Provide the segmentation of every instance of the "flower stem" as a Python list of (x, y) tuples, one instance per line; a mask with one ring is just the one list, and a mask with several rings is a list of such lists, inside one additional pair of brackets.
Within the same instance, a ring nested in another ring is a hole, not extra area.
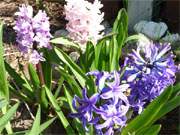
[(45, 87), (45, 83), (44, 76), (42, 68), (42, 64), (39, 62), (36, 66), (39, 78), (41, 86), (41, 90), (39, 96), (39, 101), (42, 107), (42, 108), (47, 109), (48, 107), (48, 101), (46, 96)]
[(44, 77), (42, 69), (42, 66), (40, 62), (36, 65), (36, 66), (38, 74), (40, 80), (41, 86), (45, 85)]

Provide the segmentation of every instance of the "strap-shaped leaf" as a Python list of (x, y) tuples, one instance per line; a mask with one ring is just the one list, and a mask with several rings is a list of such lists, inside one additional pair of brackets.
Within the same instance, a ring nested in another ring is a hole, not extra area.
[(167, 88), (161, 95), (148, 105), (146, 109), (141, 113), (143, 114), (141, 114), (131, 121), (127, 126), (127, 127), (124, 128), (122, 132), (122, 135), (127, 135), (129, 133), (137, 132), (145, 127), (151, 126), (151, 123), (152, 125), (157, 116), (159, 112), (166, 103), (168, 100), (172, 92), (172, 86), (171, 86)]
[(116, 70), (120, 69), (119, 68), (119, 60), (121, 53), (122, 47), (125, 43), (126, 37), (127, 37), (128, 27), (128, 17), (127, 13), (125, 9), (121, 9), (119, 12), (117, 17), (114, 23), (113, 28), (113, 32), (118, 33), (118, 34), (113, 36), (111, 43), (110, 55), (111, 67), (111, 71)]
[(77, 66), (79, 65), (76, 65), (76, 63), (72, 61), (70, 57), (61, 50), (57, 48), (55, 48), (55, 51), (57, 55), (63, 62), (64, 63), (69, 67), (75, 76), (78, 81), (81, 85), (83, 88), (86, 84), (86, 82), (88, 79), (84, 72)]
[(166, 103), (161, 109), (158, 113), (155, 119), (155, 121), (159, 119), (163, 116), (177, 107), (180, 106), (180, 96), (177, 96), (175, 97)]
[(60, 74), (69, 85), (70, 86), (73, 93), (81, 97), (81, 88), (77, 82), (76, 82), (74, 77), (70, 75), (65, 71), (59, 68), (59, 70)]
[(79, 45), (75, 43), (72, 41), (71, 41), (68, 39), (64, 37), (57, 37), (59, 38), (52, 39), (50, 42), (54, 44), (59, 44), (69, 48), (73, 48), (77, 50), (81, 50), (80, 49)]
[(34, 87), (35, 91), (37, 91), (40, 87), (40, 81), (37, 73), (36, 70), (32, 64), (29, 64), (28, 66), (29, 76), (30, 74), (31, 81)]
[(176, 97), (176, 96), (180, 95), (180, 83), (178, 83), (174, 86), (173, 87), (173, 91), (171, 97), (172, 98)]
[(3, 99), (0, 99), (0, 109), (1, 109), (8, 104), (7, 100)]
[(42, 62), (42, 68), (45, 82), (46, 86), (50, 89), (51, 89), (52, 83), (52, 68), (50, 56), (49, 54), (52, 53), (48, 51), (50, 50), (45, 49), (44, 52), (44, 56), (46, 59), (46, 61)]
[(68, 134), (75, 134), (75, 133), (71, 127), (68, 121), (64, 115), (56, 100), (53, 95), (51, 91), (45, 86), (44, 85), (46, 92), (46, 93), (50, 101), (58, 116), (63, 126)]
[(12, 68), (9, 64), (5, 62), (5, 66), (8, 73), (14, 80), (16, 84), (20, 87), (22, 87), (22, 91), (31, 98), (33, 97), (33, 90), (30, 85), (28, 81), (23, 78), (17, 73), (16, 73), (15, 69)]
[(35, 121), (34, 120), (33, 125), (29, 134), (28, 132), (27, 135), (39, 135), (40, 130), (39, 132), (40, 128), (40, 124), (41, 116), (41, 108), (39, 105), (38, 110), (36, 114)]
[(3, 41), (2, 42), (3, 30), (3, 25), (0, 21), (0, 98), (6, 98), (6, 100), (9, 100), (9, 92), (7, 79), (6, 75), (6, 71), (4, 63), (4, 57), (3, 59), (4, 54)]
[(19, 105), (19, 103), (17, 103), (7, 111), (6, 114), (3, 115), (0, 119), (0, 131), (5, 128), (6, 125), (13, 116), (17, 109)]
[(150, 127), (143, 135), (158, 135), (159, 132), (161, 128), (161, 125), (154, 125)]

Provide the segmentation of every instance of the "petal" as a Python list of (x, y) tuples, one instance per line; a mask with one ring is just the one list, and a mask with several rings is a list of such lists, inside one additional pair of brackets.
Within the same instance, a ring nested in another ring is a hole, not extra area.
[(99, 96), (103, 99), (108, 99), (114, 97), (113, 92), (111, 91), (109, 91), (107, 92), (103, 93)]
[(171, 49), (170, 45), (166, 45), (160, 52), (157, 56), (156, 59), (157, 60), (160, 58), (167, 52)]
[(88, 122), (92, 120), (92, 112), (91, 111), (87, 111), (84, 115), (84, 116), (87, 120)]
[(87, 93), (87, 91), (85, 87), (83, 90), (82, 88), (82, 94), (84, 99), (88, 100)]
[(139, 76), (140, 72), (137, 73), (133, 74), (128, 77), (127, 80), (129, 82), (131, 82), (135, 80), (138, 74)]
[(107, 127), (109, 127), (111, 124), (112, 120), (110, 119), (106, 120), (103, 124), (100, 124), (96, 125), (96, 129), (101, 129)]
[(92, 96), (91, 97), (89, 100), (91, 101), (91, 104), (96, 104), (97, 100), (98, 102), (99, 97), (99, 93), (97, 93)]
[(112, 127), (110, 127), (107, 132), (106, 131), (104, 135), (114, 135), (114, 131)]

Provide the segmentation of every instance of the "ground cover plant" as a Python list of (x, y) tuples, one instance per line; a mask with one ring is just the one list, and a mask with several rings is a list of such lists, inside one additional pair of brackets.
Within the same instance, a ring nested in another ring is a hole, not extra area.
[[(55, 38), (51, 35), (48, 15), (44, 7), (39, 2), (39, 9), (36, 13), (31, 6), (26, 4), (21, 5), (15, 15), (16, 19), (14, 29), (16, 33), (16, 44), (24, 59), (28, 60), (28, 73), (24, 72), (22, 67), (20, 73), (16, 72), (4, 58), (4, 52), (2, 39), (3, 23), (1, 21), (0, 32), (0, 65), (1, 69), (0, 78), (0, 133), (5, 134), (23, 134), (32, 135), (45, 134), (44, 130), (49, 128), (55, 120), (59, 121), (58, 125), (62, 130), (61, 134), (91, 134), (102, 134), (111, 135), (115, 134), (130, 135), (142, 135), (140, 134), (154, 135), (158, 134), (162, 126), (156, 123), (160, 118), (180, 105), (180, 98), (179, 93), (180, 87), (180, 83), (176, 81), (176, 73), (179, 72), (179, 68), (174, 59), (175, 57), (171, 49), (171, 44), (167, 43), (149, 40), (149, 43), (139, 44), (135, 42), (143, 42), (144, 35), (128, 35), (128, 17), (126, 9), (121, 9), (113, 25), (112, 31), (106, 35), (104, 32), (105, 27), (101, 24), (104, 20), (104, 13), (100, 10), (103, 6), (99, 0), (96, 0), (92, 3), (85, 0), (67, 0), (64, 9), (65, 18), (67, 21), (66, 28), (69, 35)], [(36, 115), (31, 129), (23, 131), (14, 132), (10, 121), (20, 105), (24, 103), (30, 107), (30, 115)], [(70, 52), (75, 52), (77, 55), (77, 59), (70, 57), (70, 53), (63, 48), (70, 48)], [(129, 49), (127, 53), (124, 49), (128, 43), (135, 49)], [(7, 80), (7, 72), (10, 79)], [(12, 101), (15, 96), (16, 100)]]

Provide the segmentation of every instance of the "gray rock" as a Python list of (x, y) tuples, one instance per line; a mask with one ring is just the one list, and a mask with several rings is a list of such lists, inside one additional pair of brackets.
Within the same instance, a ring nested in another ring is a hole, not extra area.
[(77, 52), (71, 52), (69, 55), (73, 61), (77, 62), (78, 58), (79, 60), (80, 54)]
[(112, 32), (112, 29), (108, 21), (105, 21), (101, 24), (104, 25), (105, 29), (104, 30), (104, 35), (107, 35)]
[(178, 34), (168, 34), (163, 38), (161, 39), (165, 42), (167, 42), (172, 43), (180, 41), (180, 35)]
[(64, 29), (59, 29), (61, 30), (57, 30), (54, 35), (55, 39), (57, 37), (62, 37), (60, 36), (66, 37), (67, 36), (69, 32), (68, 31)]
[(134, 28), (135, 32), (140, 33), (146, 34), (145, 35), (153, 40), (157, 40), (161, 38), (165, 33), (168, 29), (168, 28), (166, 24), (162, 22), (158, 23), (150, 21), (141, 21), (135, 25)]

